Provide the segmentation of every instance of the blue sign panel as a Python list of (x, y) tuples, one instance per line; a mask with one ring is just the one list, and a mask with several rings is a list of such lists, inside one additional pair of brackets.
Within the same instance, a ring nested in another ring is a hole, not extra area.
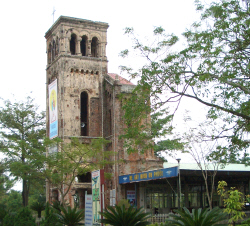
[(121, 184), (135, 182), (145, 181), (159, 179), (172, 177), (176, 177), (178, 174), (178, 167), (176, 166), (177, 167), (166, 168), (152, 171), (148, 171), (134, 174), (131, 174), (119, 176), (119, 184)]

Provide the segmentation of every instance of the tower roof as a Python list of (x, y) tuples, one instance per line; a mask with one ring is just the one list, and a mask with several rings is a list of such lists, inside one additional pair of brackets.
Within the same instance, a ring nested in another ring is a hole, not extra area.
[(133, 86), (135, 85), (126, 79), (115, 73), (108, 73), (108, 74), (112, 79), (116, 80), (118, 78), (120, 84), (125, 85), (133, 85)]
[(90, 26), (94, 26), (99, 28), (102, 29), (107, 30), (109, 26), (108, 23), (96, 21), (94, 21), (78, 18), (71, 17), (65, 16), (60, 16), (50, 28), (45, 34), (45, 37), (49, 36), (54, 29), (60, 24), (63, 23), (67, 24), (68, 23), (78, 25)]

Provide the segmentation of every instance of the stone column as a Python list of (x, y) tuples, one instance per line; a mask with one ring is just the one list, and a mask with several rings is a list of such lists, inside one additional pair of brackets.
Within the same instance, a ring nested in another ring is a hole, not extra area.
[(80, 42), (81, 44), (81, 38), (79, 37), (77, 37), (76, 42), (76, 55), (80, 55), (78, 56), (82, 55), (81, 51), (81, 47)]
[(91, 44), (92, 40), (88, 40), (86, 51), (86, 55), (90, 57), (91, 57)]

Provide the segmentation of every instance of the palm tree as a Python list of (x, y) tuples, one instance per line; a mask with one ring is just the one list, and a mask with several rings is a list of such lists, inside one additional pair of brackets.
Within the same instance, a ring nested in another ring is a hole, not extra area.
[(41, 202), (37, 201), (37, 202), (32, 203), (30, 207), (31, 209), (38, 212), (38, 218), (41, 218), (41, 213), (44, 209), (45, 211), (45, 202)]
[(146, 220), (150, 217), (150, 213), (144, 213), (142, 208), (136, 209), (132, 206), (128, 208), (125, 207), (125, 205), (119, 206), (115, 205), (117, 206), (110, 206), (105, 209), (104, 212), (100, 213), (105, 219), (101, 219), (100, 222), (102, 223), (111, 225), (116, 226), (145, 226), (150, 224), (151, 223)]
[(169, 218), (165, 223), (166, 226), (210, 226), (217, 225), (218, 223), (226, 218), (227, 214), (222, 211), (219, 207), (214, 208), (211, 210), (207, 208), (201, 209), (192, 209), (192, 213), (190, 213), (188, 209), (184, 207), (183, 209), (174, 211), (178, 214), (171, 214)]
[(84, 218), (84, 211), (82, 210), (77, 210), (77, 207), (74, 207), (73, 209), (69, 206), (68, 205), (67, 210), (65, 207), (61, 206), (60, 208), (61, 212), (58, 212), (56, 215), (58, 216), (59, 222), (68, 226), (71, 226), (84, 225), (80, 223)]

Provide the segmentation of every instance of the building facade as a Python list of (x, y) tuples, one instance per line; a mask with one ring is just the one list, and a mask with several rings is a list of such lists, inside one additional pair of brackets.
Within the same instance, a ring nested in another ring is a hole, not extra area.
[[(49, 92), (50, 85), (55, 83), (57, 91), (57, 130), (56, 135), (65, 141), (69, 141), (71, 137), (76, 137), (83, 143), (89, 144), (93, 139), (102, 137), (110, 141), (105, 150), (109, 150), (114, 152), (113, 160), (114, 164), (104, 168), (104, 171), (112, 175), (111, 179), (104, 180), (104, 194), (105, 206), (110, 205), (110, 191), (116, 191), (114, 199), (117, 204), (119, 200), (127, 198), (127, 190), (131, 190), (131, 187), (119, 184), (119, 175), (127, 174), (162, 168), (162, 162), (154, 156), (153, 150), (149, 150), (143, 154), (134, 153), (129, 155), (123, 147), (123, 140), (118, 138), (124, 130), (122, 102), (119, 97), (121, 93), (129, 95), (135, 86), (132, 83), (118, 75), (113, 73), (108, 73), (108, 62), (106, 54), (108, 24), (81, 19), (61, 16), (45, 34), (47, 46), (46, 48), (47, 54), (46, 79), (47, 89), (47, 135), (53, 137), (50, 119), (51, 113), (49, 106), (51, 103)], [(74, 203), (73, 195), (79, 195), (79, 204), (80, 208), (84, 208), (84, 204), (85, 192), (91, 193), (91, 171), (85, 175), (78, 175), (78, 180), (72, 185), (71, 190), (66, 198), (73, 207)], [(47, 182), (46, 190), (47, 201), (60, 200), (57, 188)], [(143, 200), (138, 197), (144, 196), (144, 188), (137, 188), (138, 193), (137, 197), (138, 201)]]

